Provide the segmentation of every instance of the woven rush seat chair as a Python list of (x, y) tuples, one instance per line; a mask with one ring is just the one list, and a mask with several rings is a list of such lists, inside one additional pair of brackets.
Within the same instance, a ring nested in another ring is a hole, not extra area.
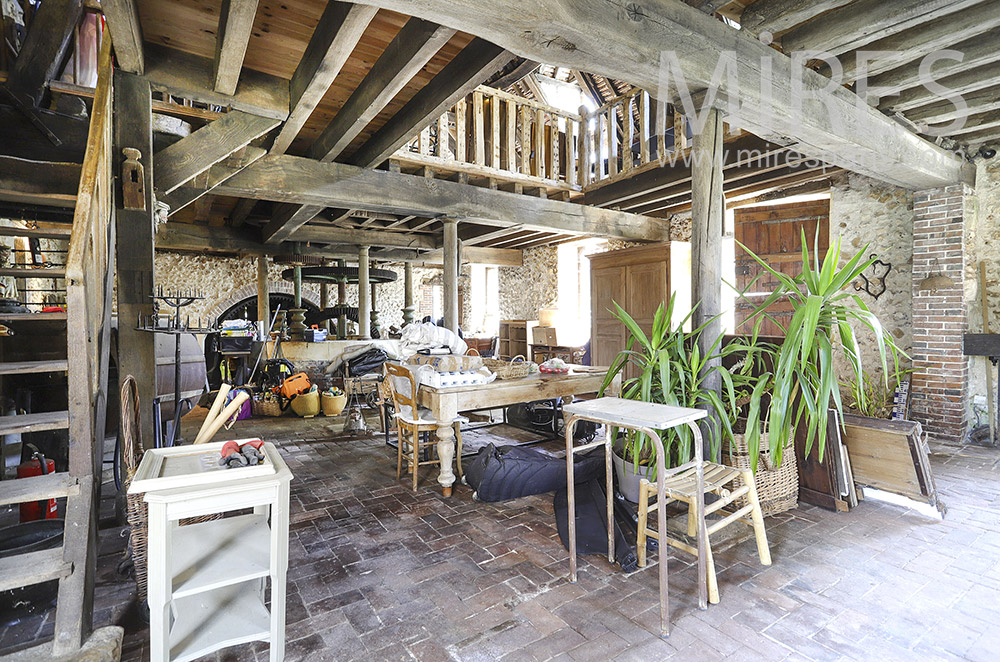
[[(437, 431), (438, 423), (432, 417), (430, 410), (417, 405), (415, 396), (418, 386), (412, 372), (404, 366), (386, 362), (384, 368), (386, 377), (384, 381), (389, 386), (395, 410), (395, 420), (397, 432), (397, 480), (401, 478), (404, 461), (413, 477), (412, 489), (416, 491), (418, 483), (418, 467), (430, 465), (440, 465), (440, 460), (436, 455), (436, 440), (427, 433)], [(461, 424), (470, 420), (459, 415), (452, 423), (455, 433), (458, 476), (462, 477), (462, 447)], [(426, 456), (431, 459), (420, 460), (421, 451), (426, 451)]]
[[(719, 603), (719, 593), (711, 545), (711, 535), (737, 521), (743, 521), (753, 527), (760, 560), (763, 565), (772, 565), (762, 514), (752, 471), (706, 462), (704, 466), (704, 494), (715, 494), (719, 499), (705, 505), (705, 516), (718, 512), (723, 515), (722, 519), (705, 523), (709, 540), (707, 547), (707, 577), (709, 600), (713, 605)], [(651, 537), (661, 542), (661, 555), (664, 537), (669, 545), (697, 556), (697, 549), (683, 541), (649, 528), (649, 514), (655, 512), (660, 505), (656, 503), (650, 504), (650, 497), (656, 495), (656, 484), (641, 478), (638, 514), (637, 552), (639, 567), (646, 567), (646, 537)], [(694, 469), (665, 478), (665, 505), (674, 500), (688, 505), (687, 535), (693, 538), (697, 532), (697, 520), (695, 516), (696, 479)], [(724, 509), (743, 497), (745, 505), (729, 509)], [(740, 483), (730, 488), (725, 487), (736, 481)]]

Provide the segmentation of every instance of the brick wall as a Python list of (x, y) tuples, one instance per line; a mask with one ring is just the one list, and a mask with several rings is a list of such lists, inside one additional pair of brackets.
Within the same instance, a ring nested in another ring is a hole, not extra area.
[(911, 418), (921, 422), (929, 435), (940, 440), (957, 442), (963, 440), (965, 431), (965, 404), (968, 375), (968, 360), (963, 354), (963, 336), (967, 328), (967, 315), (964, 298), (965, 251), (964, 247), (966, 186), (957, 185), (943, 188), (917, 192), (913, 198), (914, 217), (913, 226), (913, 364)]

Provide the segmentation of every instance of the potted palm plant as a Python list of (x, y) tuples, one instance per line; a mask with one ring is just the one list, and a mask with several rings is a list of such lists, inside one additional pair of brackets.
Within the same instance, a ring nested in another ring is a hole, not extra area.
[[(717, 425), (707, 425), (705, 432), (711, 458), (718, 459), (722, 440), (732, 435), (732, 414), (736, 409), (740, 384), (727, 369), (714, 360), (724, 358), (730, 349), (722, 346), (721, 335), (705, 353), (699, 349), (698, 340), (706, 325), (687, 332), (683, 329), (693, 310), (675, 323), (675, 297), (671, 296), (666, 305), (661, 304), (656, 311), (650, 334), (646, 334), (635, 320), (615, 302), (614, 314), (625, 326), (629, 333), (626, 347), (614, 360), (605, 378), (600, 394), (630, 365), (635, 367), (634, 375), (622, 381), (621, 398), (686, 407), (708, 409), (717, 413)], [(664, 452), (665, 467), (675, 467), (693, 458), (692, 436), (689, 429), (681, 427), (661, 432), (658, 446), (654, 448), (647, 436), (630, 431), (621, 435), (620, 455), (616, 452), (615, 463), (623, 496), (634, 502), (638, 501), (638, 481), (642, 476), (655, 481), (655, 452)], [(710, 385), (715, 374), (723, 384), (721, 397)]]
[[(836, 375), (835, 356), (841, 354), (855, 382), (863, 383), (864, 368), (854, 325), (870, 332), (876, 340), (883, 378), (888, 386), (891, 359), (893, 375), (897, 380), (900, 373), (900, 357), (905, 355), (860, 297), (844, 289), (872, 264), (878, 256), (865, 259), (867, 245), (840, 267), (841, 245), (839, 238), (821, 260), (818, 254), (810, 261), (806, 239), (802, 231), (802, 273), (793, 277), (777, 271), (744, 246), (739, 245), (772, 276), (778, 281), (778, 287), (754, 310), (749, 319), (754, 322), (752, 338), (757, 336), (764, 318), (780, 323), (769, 316), (767, 309), (776, 302), (785, 301), (791, 305), (792, 315), (781, 343), (772, 347), (771, 369), (763, 374), (751, 392), (748, 407), (746, 441), (754, 466), (760, 454), (761, 432), (766, 429), (770, 455), (775, 465), (780, 465), (785, 447), (800, 422), (805, 425), (805, 455), (809, 454), (818, 438), (818, 455), (822, 462), (825, 447), (828, 413), (831, 407), (843, 418), (843, 405)], [(863, 389), (857, 392), (861, 403), (865, 404), (867, 396)], [(770, 403), (764, 416), (762, 406), (768, 399)]]

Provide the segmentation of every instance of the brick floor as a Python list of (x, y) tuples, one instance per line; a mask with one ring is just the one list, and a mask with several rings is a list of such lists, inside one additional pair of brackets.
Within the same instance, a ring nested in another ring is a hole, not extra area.
[[(550, 494), (496, 504), (475, 503), (468, 488), (457, 486), (453, 497), (443, 498), (428, 468), (416, 493), (394, 475), (395, 452), (379, 438), (361, 441), (331, 441), (333, 423), (317, 418), (312, 422), (278, 420), (257, 426), (259, 434), (276, 440), (293, 473), (287, 623), (287, 660), (761, 660), (997, 660), (1000, 654), (1000, 453), (994, 450), (938, 446), (931, 462), (948, 514), (942, 522), (899, 506), (867, 500), (850, 513), (834, 513), (807, 506), (766, 520), (774, 565), (760, 567), (752, 539), (716, 555), (722, 603), (699, 611), (693, 559), (672, 550), (670, 561), (671, 637), (659, 639), (656, 564), (626, 577), (598, 556), (581, 557), (579, 584), (568, 584), (567, 554), (557, 538)], [(118, 528), (103, 532), (96, 621), (127, 626), (123, 660), (148, 660), (147, 632), (134, 615), (132, 585), (115, 574), (122, 544)], [(0, 651), (51, 632), (50, 617), (37, 617), (0, 631)], [(230, 649), (209, 660), (266, 660), (267, 646), (259, 644)], [(232, 432), (244, 437), (250, 431), (246, 424)]]

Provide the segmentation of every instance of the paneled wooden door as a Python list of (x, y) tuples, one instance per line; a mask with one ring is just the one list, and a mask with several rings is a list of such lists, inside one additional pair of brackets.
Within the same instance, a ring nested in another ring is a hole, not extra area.
[(605, 366), (611, 365), (618, 353), (625, 345), (625, 328), (613, 315), (613, 301), (625, 306), (625, 291), (626, 267), (621, 265), (591, 268), (591, 299), (593, 307), (592, 316), (592, 365)]
[[(810, 258), (814, 259), (817, 246), (822, 258), (829, 245), (829, 198), (788, 204), (743, 208), (735, 210), (735, 239), (769, 264), (775, 271), (795, 277), (801, 273), (801, 237), (804, 230)], [(751, 333), (752, 325), (746, 322), (754, 310), (776, 287), (779, 282), (737, 244), (735, 254), (736, 285), (740, 291), (746, 291), (743, 299), (737, 299), (735, 310), (736, 334)], [(791, 316), (791, 306), (786, 302), (777, 302), (768, 310), (775, 322), (765, 319), (761, 328), (761, 334), (771, 336), (782, 336)]]

